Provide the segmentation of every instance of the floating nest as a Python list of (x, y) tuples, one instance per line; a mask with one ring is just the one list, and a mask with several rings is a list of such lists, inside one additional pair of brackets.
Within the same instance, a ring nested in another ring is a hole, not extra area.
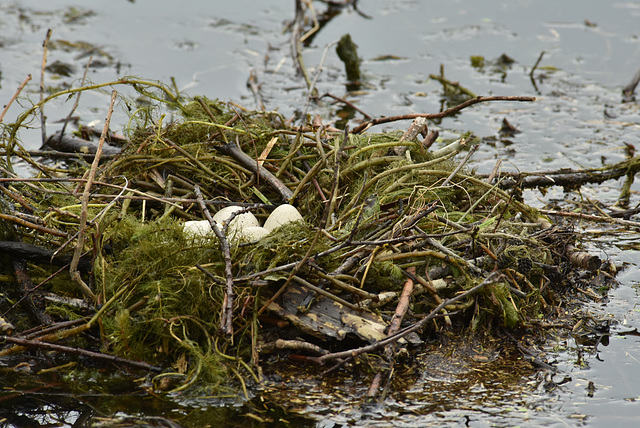
[[(415, 123), (407, 133), (342, 132), (316, 123), (294, 128), (278, 112), (254, 112), (206, 98), (184, 101), (175, 96), (160, 105), (175, 117), (170, 121), (158, 108), (141, 108), (132, 114), (130, 135), (119, 141), (106, 140), (120, 153), (105, 155), (87, 137), (54, 135), (48, 142), (54, 151), (67, 139), (88, 148), (71, 161), (36, 160), (20, 147), (15, 133), (22, 123), (4, 127), (4, 148), (34, 165), (42, 172), (30, 180), (14, 175), (8, 157), (3, 160), (1, 219), (4, 275), (13, 274), (22, 288), (2, 295), (6, 344), (0, 354), (24, 359), (24, 349), (37, 347), (151, 371), (149, 386), (157, 391), (177, 391), (196, 385), (216, 394), (230, 393), (231, 377), (246, 391), (246, 383), (260, 378), (266, 354), (292, 353), (310, 364), (347, 361), (365, 354), (382, 354), (381, 367), (388, 369), (399, 346), (411, 350), (436, 331), (527, 331), (556, 316), (564, 296), (577, 290), (576, 271), (602, 275), (600, 259), (579, 250), (579, 237), (523, 203), (518, 185), (503, 191), (501, 174), (482, 178), (466, 168), (459, 154), (471, 150), (464, 139), (440, 143), (435, 151), (424, 121)], [(194, 237), (183, 230), (185, 221), (206, 220), (226, 206), (238, 206), (262, 222), (281, 204), (292, 204), (304, 219), (282, 225), (258, 241), (229, 239), (227, 222), (217, 224), (212, 233)]]

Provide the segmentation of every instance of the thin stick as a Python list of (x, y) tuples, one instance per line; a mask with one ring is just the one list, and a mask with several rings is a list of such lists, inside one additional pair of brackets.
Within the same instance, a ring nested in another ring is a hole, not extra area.
[(294, 193), (280, 180), (265, 168), (259, 164), (245, 153), (235, 144), (218, 145), (214, 147), (217, 151), (231, 157), (244, 167), (254, 172), (259, 177), (267, 182), (272, 188), (278, 192), (283, 202), (287, 203), (291, 201)]
[(376, 125), (402, 120), (412, 120), (419, 117), (423, 117), (427, 119), (439, 119), (453, 114), (471, 105), (482, 102), (493, 101), (524, 101), (528, 102), (535, 101), (536, 97), (524, 96), (478, 96), (468, 100), (456, 106), (438, 113), (422, 114), (410, 114), (378, 118), (364, 123), (354, 128), (351, 132), (355, 134), (358, 134)]
[(338, 97), (328, 92), (317, 98), (329, 97), (332, 98), (337, 101), (342, 103), (355, 110), (362, 114), (366, 119), (371, 120), (374, 118), (368, 114), (356, 106), (356, 105), (349, 101), (343, 98)]
[[(72, 108), (68, 115), (65, 119), (62, 128), (60, 132), (60, 142), (62, 139), (68, 123), (70, 122), (73, 114), (77, 108), (79, 104), (79, 102), (82, 92), (78, 92), (76, 99)], [(80, 86), (84, 86), (89, 67), (91, 63), (93, 57), (91, 56), (88, 61), (85, 67), (84, 73), (82, 78)]]
[(0, 123), (2, 123), (4, 117), (9, 109), (11, 105), (19, 95), (28, 82), (32, 79), (32, 75), (30, 73), (23, 81), (16, 91), (13, 96), (4, 108), (2, 112), (1, 114), (0, 112)]
[(472, 146), (466, 156), (454, 170), (448, 178), (443, 182), (442, 187), (446, 187), (453, 178), (462, 168), (479, 147), (479, 144), (475, 144), (477, 145)]
[[(414, 282), (412, 278), (416, 273), (415, 267), (410, 267), (407, 270), (410, 275), (406, 280), (394, 314), (391, 320), (387, 335), (388, 337), (397, 333), (400, 328), (403, 318), (409, 307), (409, 300), (413, 292)], [(367, 397), (375, 397), (381, 381), (382, 376), (382, 372), (378, 372), (374, 378), (367, 393)], [(390, 366), (388, 370), (390, 377), (393, 372), (394, 363), (393, 358), (394, 350), (392, 344), (388, 344), (385, 348), (385, 356), (387, 359)]]
[(117, 91), (113, 89), (109, 108), (98, 144), (97, 150), (85, 186), (82, 199), (82, 206), (80, 216), (80, 220), (78, 238), (70, 268), (71, 277), (77, 282), (81, 290), (85, 296), (90, 297), (93, 301), (97, 301), (97, 297), (83, 280), (77, 268), (81, 256), (83, 252), (87, 222), (89, 198), (99, 164), (103, 146), (109, 129), (111, 117), (113, 113), (115, 101), (117, 96)]
[(640, 68), (635, 74), (629, 83), (623, 89), (623, 102), (630, 102), (634, 99), (633, 95), (637, 86), (640, 81)]
[(538, 66), (542, 59), (545, 53), (546, 52), (542, 51), (541, 52), (537, 60), (531, 70), (529, 74), (530, 78), (532, 79), (534, 78), (533, 75)]
[(230, 246), (223, 230), (221, 230), (213, 219), (209, 211), (204, 202), (203, 196), (201, 191), (199, 185), (195, 185), (194, 190), (198, 203), (205, 217), (208, 221), (217, 238), (219, 240), (225, 263), (225, 275), (226, 285), (225, 300), (226, 304), (223, 308), (221, 319), (221, 326), (223, 331), (230, 336), (233, 335), (233, 304), (234, 300), (233, 279), (232, 266), (230, 250)]
[(47, 136), (46, 133), (46, 118), (44, 114), (44, 106), (43, 102), (44, 94), (44, 77), (47, 60), (48, 51), (47, 47), (52, 33), (52, 29), (48, 29), (45, 38), (43, 42), (43, 54), (41, 68), (40, 91), (40, 116), (41, 122), (42, 144), (45, 145)]

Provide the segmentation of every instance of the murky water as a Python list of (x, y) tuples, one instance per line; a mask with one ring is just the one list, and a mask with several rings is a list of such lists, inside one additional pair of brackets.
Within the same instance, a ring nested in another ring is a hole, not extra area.
[[(362, 0), (357, 9), (346, 8), (319, 31), (304, 52), (304, 60), (313, 77), (323, 66), (317, 81), (318, 91), (342, 97), (346, 95), (344, 70), (332, 47), (321, 65), (324, 48), (348, 32), (358, 46), (367, 82), (362, 91), (347, 98), (371, 116), (440, 111), (441, 85), (428, 77), (444, 68), (445, 76), (479, 94), (538, 96), (536, 103), (497, 103), (476, 105), (438, 124), (446, 138), (469, 130), (481, 137), (497, 136), (504, 117), (522, 131), (506, 143), (483, 144), (473, 159), (478, 170), (489, 171), (498, 158), (506, 160), (506, 168), (529, 171), (596, 166), (625, 159), (625, 143), (640, 147), (640, 109), (637, 103), (621, 103), (621, 90), (640, 66), (640, 1), (630, 1), (460, 0), (447, 2)], [(287, 23), (295, 14), (292, 0), (250, 1), (187, 1), (154, 0), (120, 1), (19, 0), (14, 2), (0, 1), (0, 100), (5, 105), (28, 73), (35, 77), (25, 91), (36, 100), (43, 42), (47, 28), (54, 29), (48, 63), (73, 66), (68, 77), (60, 69), (46, 74), (46, 86), (78, 85), (88, 59), (93, 57), (87, 78), (97, 83), (131, 75), (168, 82), (172, 79), (187, 93), (234, 101), (249, 108), (257, 108), (256, 99), (246, 85), (251, 69), (256, 77), (265, 106), (291, 116), (306, 104), (308, 92), (293, 63)], [(441, 423), (476, 426), (545, 425), (631, 426), (640, 413), (640, 345), (638, 336), (615, 334), (639, 327), (640, 319), (637, 309), (640, 257), (637, 231), (616, 231), (604, 236), (592, 224), (580, 224), (593, 252), (624, 267), (607, 301), (587, 304), (587, 309), (611, 320), (612, 332), (610, 342), (582, 355), (580, 344), (570, 341), (556, 349), (557, 365), (571, 380), (550, 391), (536, 375), (524, 375), (522, 385), (471, 385), (467, 396), (458, 397), (457, 405), (441, 407), (426, 415), (416, 393), (391, 399), (386, 407), (364, 412), (354, 410), (357, 399), (337, 395), (335, 402), (307, 411), (317, 422), (301, 418), (296, 424), (332, 427), (336, 424), (417, 426)], [(77, 113), (84, 123), (105, 118), (109, 94), (85, 93)], [(620, 182), (608, 182), (595, 188), (584, 187), (581, 196), (612, 205), (619, 194)], [(574, 198), (552, 188), (545, 197), (535, 190), (524, 193), (528, 203), (540, 207), (547, 201)], [(309, 114), (321, 114), (326, 122), (334, 119), (341, 107), (325, 99), (309, 106)], [(56, 129), (55, 121), (68, 115), (72, 101), (47, 104), (50, 133)], [(231, 427), (243, 408), (225, 407), (215, 418)], [(21, 133), (24, 145), (31, 150), (40, 147), (40, 130)], [(113, 119), (116, 129), (128, 123), (124, 102)], [(495, 59), (506, 53), (515, 63), (498, 69)], [(485, 57), (484, 68), (473, 68), (470, 59), (471, 55)], [(532, 84), (529, 72), (543, 50), (544, 54)], [(22, 108), (13, 106), (4, 121), (13, 121)], [(637, 205), (640, 186), (634, 184), (631, 205)], [(406, 127), (407, 123), (395, 123), (373, 131)], [(83, 413), (69, 413), (69, 424)], [(162, 414), (165, 409), (159, 406), (148, 414)], [(314, 1), (318, 12), (327, 7)], [(235, 421), (249, 424), (251, 417)], [(392, 54), (394, 59), (378, 60)], [(351, 124), (362, 117), (356, 114)]]

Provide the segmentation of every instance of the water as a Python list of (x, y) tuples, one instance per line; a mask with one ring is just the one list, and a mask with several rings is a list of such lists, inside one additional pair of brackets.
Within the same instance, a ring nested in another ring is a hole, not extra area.
[[(479, 137), (496, 136), (505, 117), (521, 131), (507, 143), (483, 144), (474, 157), (474, 166), (483, 172), (491, 169), (498, 158), (506, 161), (505, 168), (530, 171), (597, 166), (625, 159), (625, 143), (640, 147), (640, 119), (638, 103), (621, 104), (621, 90), (640, 66), (640, 1), (484, 1), (462, 0), (445, 2), (368, 0), (357, 5), (371, 20), (349, 7), (326, 24), (303, 51), (305, 62), (313, 77), (323, 65), (316, 84), (319, 92), (345, 97), (372, 116), (440, 111), (441, 85), (428, 77), (444, 67), (445, 77), (481, 94), (538, 96), (536, 103), (497, 103), (476, 105), (434, 126), (447, 138), (469, 130)], [(43, 41), (47, 28), (54, 29), (48, 63), (60, 62), (74, 66), (71, 76), (46, 75), (46, 86), (78, 85), (90, 54), (94, 60), (87, 77), (94, 82), (106, 82), (128, 75), (168, 82), (172, 79), (186, 93), (233, 101), (249, 108), (257, 108), (256, 100), (246, 85), (251, 69), (257, 78), (265, 106), (291, 116), (304, 109), (309, 94), (291, 58), (290, 33), (284, 31), (295, 13), (292, 0), (251, 1), (247, 0), (174, 2), (168, 0), (116, 1), (22, 0), (17, 2), (0, 1), (0, 101), (6, 103), (29, 72), (35, 77), (24, 92), (36, 100)], [(640, 323), (636, 306), (640, 259), (636, 231), (608, 230), (608, 234), (590, 224), (579, 224), (593, 252), (625, 268), (619, 275), (620, 286), (610, 291), (606, 302), (585, 304), (588, 310), (611, 320), (612, 334), (608, 346), (600, 345), (578, 362), (579, 344), (570, 340), (549, 353), (571, 380), (550, 392), (539, 386), (544, 383), (532, 374), (525, 386), (486, 386), (489, 406), (477, 404), (472, 393), (461, 398), (460, 405), (427, 415), (415, 409), (425, 408), (414, 395), (370, 414), (347, 412), (357, 404), (348, 398), (333, 398), (336, 402), (303, 411), (317, 419), (316, 425), (329, 427), (338, 422), (368, 425), (402, 424), (412, 426), (438, 423), (484, 425), (630, 425), (640, 413), (640, 384), (634, 381), (640, 374), (640, 347), (638, 336), (614, 334), (636, 328)], [(331, 47), (324, 63), (320, 64), (326, 46), (348, 32), (359, 47), (366, 83), (361, 93), (346, 95), (344, 68)], [(109, 93), (84, 93), (77, 113), (85, 123), (105, 119)], [(607, 182), (600, 186), (583, 188), (581, 196), (613, 205), (619, 192), (620, 182)], [(524, 193), (528, 203), (538, 207), (551, 200), (578, 199), (553, 187), (546, 196), (535, 190)], [(53, 122), (66, 116), (74, 100), (47, 104), (49, 133), (61, 126)], [(333, 120), (342, 108), (325, 98), (318, 104), (310, 103), (309, 114), (320, 114), (326, 122)], [(30, 150), (40, 147), (40, 130), (21, 132), (22, 143)], [(117, 130), (127, 126), (126, 105), (121, 102), (112, 122)], [(515, 63), (498, 71), (492, 62), (506, 53)], [(483, 70), (471, 67), (471, 55), (486, 58)], [(544, 54), (532, 85), (529, 72), (543, 50)], [(13, 121), (22, 107), (11, 107), (4, 121)], [(397, 122), (371, 131), (404, 128), (409, 124)], [(226, 407), (222, 419), (230, 424), (236, 412)], [(638, 204), (638, 184), (634, 184), (631, 206)], [(397, 59), (376, 60), (384, 55), (394, 55)], [(596, 387), (591, 397), (588, 390), (589, 381)], [(313, 2), (317, 11), (326, 9), (321, 3)], [(357, 113), (350, 121), (353, 126), (361, 117)], [(162, 407), (152, 414), (171, 413)], [(18, 170), (29, 173), (27, 166), (17, 165)], [(314, 425), (303, 418), (296, 423)]]

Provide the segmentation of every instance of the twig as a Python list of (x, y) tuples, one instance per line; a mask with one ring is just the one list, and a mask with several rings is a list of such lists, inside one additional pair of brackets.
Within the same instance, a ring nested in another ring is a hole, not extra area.
[[(60, 131), (60, 141), (63, 136), (68, 123), (71, 119), (73, 114), (78, 107), (80, 98), (83, 92), (78, 92), (76, 99), (72, 108), (68, 115), (65, 119), (61, 130)], [(89, 67), (93, 58), (91, 55), (87, 62), (81, 82), (80, 87), (84, 86)]]
[(4, 108), (2, 112), (1, 114), (0, 112), (0, 123), (2, 123), (4, 117), (9, 109), (11, 105), (19, 95), (22, 90), (26, 85), (32, 78), (32, 74), (29, 74), (23, 81), (16, 91), (13, 96)]
[[(387, 334), (388, 337), (397, 333), (400, 328), (404, 316), (409, 306), (409, 300), (413, 292), (414, 281), (410, 275), (405, 282), (403, 289), (397, 304), (395, 312), (391, 320)], [(374, 378), (367, 393), (367, 397), (375, 397), (382, 377), (382, 372), (378, 372)], [(394, 364), (393, 357), (394, 350), (392, 344), (388, 344), (385, 348), (385, 356), (390, 366), (388, 370), (390, 377), (393, 372), (393, 368)], [(407, 269), (408, 273), (412, 276), (416, 274), (415, 267), (411, 267)]]
[(293, 192), (283, 183), (263, 166), (259, 165), (256, 160), (253, 159), (247, 155), (238, 147), (234, 144), (226, 144), (224, 145), (218, 145), (214, 147), (219, 152), (231, 157), (244, 167), (252, 171), (263, 180), (267, 181), (272, 188), (277, 191), (284, 202), (289, 202), (293, 196)]
[[(398, 142), (399, 143), (406, 141), (410, 141), (414, 139), (418, 134), (424, 134), (427, 129), (427, 119), (423, 117), (419, 117), (414, 120)], [(403, 156), (409, 147), (405, 145), (398, 145), (392, 149), (395, 154), (399, 156)]]
[(327, 361), (342, 358), (354, 357), (361, 354), (374, 351), (397, 341), (401, 338), (422, 328), (427, 323), (437, 316), (443, 308), (467, 297), (473, 294), (487, 285), (497, 283), (502, 275), (497, 271), (490, 274), (484, 281), (468, 290), (456, 296), (441, 303), (424, 318), (410, 326), (403, 329), (391, 336), (369, 345), (353, 349), (324, 355), (320, 357), (308, 357), (309, 360), (319, 363), (323, 363)]
[(373, 126), (386, 123), (402, 120), (412, 120), (419, 117), (423, 117), (427, 119), (439, 119), (453, 114), (467, 107), (481, 102), (496, 101), (511, 101), (528, 102), (535, 101), (536, 97), (524, 96), (478, 96), (462, 103), (457, 106), (448, 109), (438, 113), (419, 114), (421, 113), (378, 118), (361, 124), (354, 128), (351, 132), (355, 134), (358, 134)]
[(629, 102), (633, 101), (634, 97), (634, 93), (637, 86), (640, 81), (640, 69), (635, 73), (635, 74), (630, 82), (623, 89), (623, 102)]
[[(544, 171), (533, 173), (526, 172), (518, 173), (504, 173), (501, 175), (511, 177), (501, 181), (500, 188), (507, 189), (517, 186), (524, 188), (559, 186), (570, 188), (576, 188), (585, 183), (600, 183), (612, 179), (616, 179), (630, 174), (634, 174), (640, 171), (640, 155), (633, 158), (600, 168), (576, 170), (567, 169), (552, 171)], [(487, 175), (477, 174), (482, 177)]]
[(478, 143), (477, 145), (472, 146), (469, 151), (465, 157), (454, 170), (448, 178), (443, 182), (442, 187), (446, 187), (453, 178), (462, 168), (479, 147)]
[(370, 120), (374, 119), (371, 116), (359, 108), (354, 104), (347, 100), (343, 98), (338, 97), (332, 94), (327, 92), (318, 98), (328, 97), (332, 98), (335, 100), (340, 102), (357, 111), (363, 115), (366, 119)]
[(45, 342), (38, 340), (32, 340), (7, 336), (2, 335), (0, 339), (20, 346), (46, 349), (69, 354), (74, 354), (96, 359), (107, 361), (117, 364), (123, 364), (140, 369), (158, 372), (162, 371), (161, 367), (151, 365), (145, 362), (141, 362), (118, 357), (116, 356), (90, 351), (80, 348), (71, 347)]
[(534, 72), (537, 68), (543, 57), (545, 52), (543, 51), (542, 50), (537, 60), (529, 73), (530, 79), (537, 93), (538, 92), (539, 92), (537, 85), (534, 78)]
[(90, 297), (93, 301), (97, 301), (97, 297), (83, 280), (78, 269), (78, 264), (83, 251), (87, 224), (88, 208), (90, 194), (99, 164), (103, 146), (109, 129), (111, 117), (113, 113), (115, 101), (117, 96), (117, 91), (113, 89), (110, 104), (96, 152), (85, 186), (82, 199), (82, 206), (80, 216), (80, 220), (78, 238), (70, 268), (71, 277), (77, 282), (81, 290), (85, 296)]
[(211, 227), (219, 241), (225, 262), (225, 275), (226, 285), (225, 300), (226, 304), (223, 308), (221, 323), (222, 329), (229, 336), (233, 335), (233, 303), (234, 299), (233, 280), (232, 266), (230, 250), (230, 245), (223, 231), (218, 226), (214, 220), (205, 204), (199, 185), (194, 186), (194, 193), (205, 218), (208, 220)]
[(586, 214), (574, 212), (570, 212), (553, 210), (539, 209), (540, 213), (547, 215), (559, 216), (575, 218), (592, 221), (607, 223), (614, 223), (622, 225), (636, 228), (640, 228), (640, 222), (633, 221), (615, 218), (613, 217), (606, 217)]
[(45, 38), (43, 42), (43, 54), (41, 67), (40, 90), (40, 116), (41, 122), (42, 144), (45, 145), (47, 137), (46, 130), (46, 118), (44, 114), (44, 105), (43, 101), (44, 97), (44, 78), (48, 51), (47, 47), (52, 33), (52, 29), (48, 29)]
[(331, 197), (330, 202), (327, 208), (326, 221), (325, 228), (329, 228), (329, 226), (332, 221), (333, 212), (335, 210), (338, 198), (339, 188), (340, 171), (341, 159), (345, 145), (348, 140), (348, 133), (349, 127), (346, 125), (341, 143), (336, 142), (337, 146), (335, 152), (334, 179), (332, 184)]
[(307, 37), (311, 34), (306, 34), (300, 37), (301, 27), (301, 23), (304, 17), (304, 11), (302, 7), (303, 0), (296, 0), (296, 10), (292, 32), (291, 45), (294, 61), (297, 65), (299, 70), (303, 77), (309, 89), (311, 88), (311, 82), (304, 61), (302, 54), (302, 37)]
[(265, 110), (265, 106), (263, 102), (262, 97), (260, 93), (260, 89), (261, 85), (258, 84), (256, 76), (253, 70), (250, 70), (250, 74), (246, 84), (253, 94), (257, 106), (259, 110), (263, 111)]
[(301, 116), (302, 124), (306, 121), (306, 118), (309, 105), (312, 98), (317, 97), (318, 92), (316, 88), (316, 84), (323, 70), (323, 66), (328, 52), (330, 47), (338, 43), (337, 40), (326, 45), (324, 50), (319, 64), (317, 67), (317, 71), (312, 82), (311, 83), (303, 112)]
[(35, 230), (39, 232), (61, 237), (67, 237), (68, 235), (67, 233), (59, 230), (53, 229), (30, 222), (21, 218), (17, 217), (7, 214), (0, 213), (0, 219), (10, 221), (19, 225), (25, 227)]
[(545, 53), (546, 52), (542, 51), (541, 52), (535, 63), (532, 68), (529, 74), (529, 75), (533, 80), (533, 75), (538, 66), (542, 59)]

